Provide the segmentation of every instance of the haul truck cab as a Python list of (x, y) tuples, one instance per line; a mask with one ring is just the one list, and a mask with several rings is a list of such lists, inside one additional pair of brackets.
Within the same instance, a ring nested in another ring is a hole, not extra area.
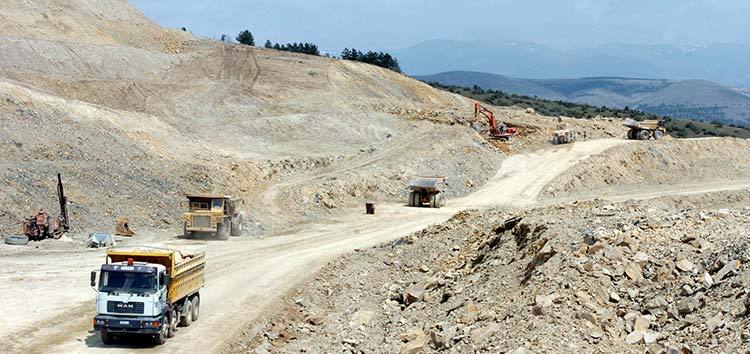
[[(178, 325), (188, 326), (198, 318), (200, 306), (200, 289), (204, 284), (205, 253), (190, 254), (171, 249), (138, 247), (127, 249), (108, 249), (105, 262), (99, 270), (95, 318), (93, 320), (94, 330), (101, 332), (101, 339), (104, 344), (111, 344), (115, 338), (135, 335), (151, 337), (156, 344), (164, 344), (168, 338), (173, 337)], [(91, 271), (91, 287), (97, 287), (97, 271)]]

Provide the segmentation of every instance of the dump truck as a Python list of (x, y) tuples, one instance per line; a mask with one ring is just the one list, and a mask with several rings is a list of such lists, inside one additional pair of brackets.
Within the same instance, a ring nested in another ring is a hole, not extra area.
[(565, 125), (558, 125), (556, 129), (553, 133), (552, 141), (551, 141), (554, 145), (571, 143), (577, 141), (577, 133), (574, 128), (570, 128)]
[(241, 212), (241, 208), (244, 203), (242, 199), (224, 195), (200, 194), (185, 195), (188, 199), (187, 212), (183, 214), (184, 224), (183, 233), (186, 238), (191, 238), (200, 233), (208, 234), (213, 237), (223, 240), (227, 240), (230, 234), (233, 236), (239, 236), (242, 234), (243, 222), (243, 217)]
[(198, 320), (201, 301), (199, 291), (204, 285), (205, 253), (188, 253), (170, 249), (147, 247), (136, 247), (123, 249), (112, 248), (107, 251), (105, 262), (99, 270), (97, 288), (97, 271), (91, 271), (91, 285), (97, 291), (96, 308), (93, 324), (94, 330), (101, 332), (101, 339), (104, 344), (110, 344), (117, 338), (124, 338), (130, 336), (147, 336), (153, 339), (156, 344), (162, 344), (175, 335), (177, 326), (188, 326), (194, 321)]
[(410, 179), (408, 186), (410, 191), (408, 205), (414, 207), (420, 207), (424, 204), (428, 204), (431, 208), (441, 208), (445, 203), (443, 196), (447, 181), (445, 177), (441, 176), (415, 176)]
[(628, 139), (633, 140), (648, 140), (652, 138), (656, 140), (661, 138), (666, 135), (666, 130), (662, 125), (661, 120), (646, 120), (639, 122), (632, 119), (626, 119), (623, 125), (629, 128), (627, 135)]

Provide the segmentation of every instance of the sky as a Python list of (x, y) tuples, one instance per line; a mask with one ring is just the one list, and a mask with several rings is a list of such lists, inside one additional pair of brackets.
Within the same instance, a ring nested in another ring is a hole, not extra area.
[(746, 0), (542, 0), (463, 0), (386, 0), (370, 1), (348, 0), (235, 0), (218, 1), (198, 0), (129, 0), (139, 9), (162, 26), (177, 28), (185, 27), (196, 35), (217, 38), (224, 34), (235, 36), (240, 30), (249, 29), (254, 33), (257, 44), (261, 45), (268, 39), (274, 42), (314, 42), (324, 51), (338, 52), (345, 47), (379, 50), (399, 50), (430, 39), (445, 39), (488, 42), (499, 41), (533, 42), (560, 49), (591, 47), (612, 43), (697, 45), (713, 43), (750, 43), (750, 1)]

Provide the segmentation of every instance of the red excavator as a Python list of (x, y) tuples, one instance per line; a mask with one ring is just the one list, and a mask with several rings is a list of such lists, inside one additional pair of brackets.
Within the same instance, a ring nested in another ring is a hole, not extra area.
[(492, 139), (497, 139), (507, 141), (512, 137), (518, 134), (517, 128), (508, 127), (504, 124), (498, 124), (493, 112), (483, 106), (479, 102), (475, 102), (475, 108), (474, 121), (478, 120), (480, 114), (485, 116), (487, 118), (489, 126), (489, 137)]

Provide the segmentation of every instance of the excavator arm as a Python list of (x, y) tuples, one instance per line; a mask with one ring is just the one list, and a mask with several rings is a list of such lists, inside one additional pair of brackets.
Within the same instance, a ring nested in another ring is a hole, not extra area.
[(480, 115), (483, 115), (487, 119), (489, 127), (489, 134), (491, 138), (496, 139), (507, 140), (514, 136), (518, 133), (516, 128), (509, 128), (502, 124), (499, 125), (495, 117), (493, 112), (487, 108), (483, 106), (478, 102), (475, 102), (475, 106), (474, 121), (478, 120)]

